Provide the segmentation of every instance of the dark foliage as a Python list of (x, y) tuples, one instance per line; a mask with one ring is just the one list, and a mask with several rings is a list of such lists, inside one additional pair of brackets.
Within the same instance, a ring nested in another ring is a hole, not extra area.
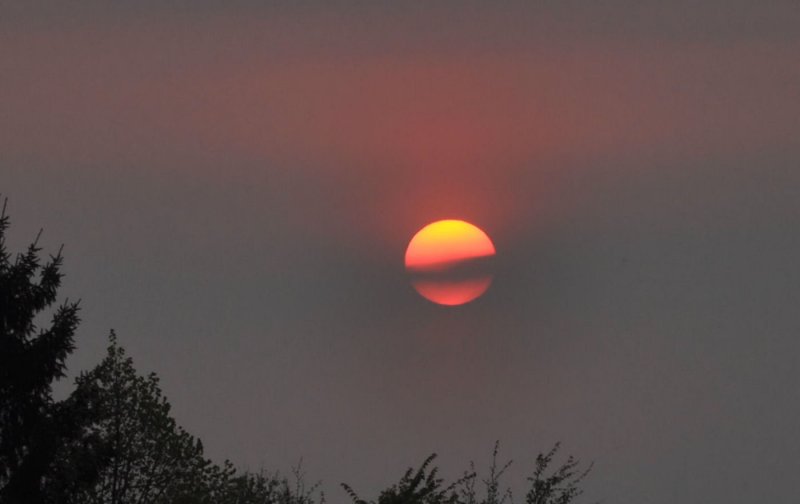
[[(69, 403), (55, 403), (51, 395), (53, 382), (64, 376), (66, 357), (74, 350), (73, 337), (79, 321), (78, 304), (66, 301), (54, 310), (50, 323), (37, 328), (37, 318), (45, 314), (54, 305), (61, 282), (62, 257), (60, 252), (43, 263), (37, 239), (22, 253), (13, 258), (6, 246), (6, 233), (9, 223), (4, 203), (0, 221), (0, 499), (4, 502), (33, 504), (46, 501), (45, 487), (58, 447), (80, 437), (80, 418), (85, 409), (78, 398)], [(75, 480), (92, 479), (90, 474), (76, 474), (83, 468), (76, 468)]]
[(361, 499), (349, 485), (342, 483), (344, 489), (352, 499), (354, 504), (409, 504), (413, 503), (426, 504), (457, 504), (458, 500), (454, 488), (458, 483), (447, 486), (443, 486), (443, 480), (438, 477), (438, 467), (429, 468), (437, 455), (433, 454), (424, 460), (420, 468), (415, 471), (410, 467), (398, 483), (382, 491), (376, 501), (368, 501)]
[(170, 405), (161, 390), (158, 377), (152, 373), (146, 376), (138, 374), (131, 359), (117, 342), (116, 336), (112, 331), (106, 358), (95, 368), (79, 376), (74, 396), (82, 394), (91, 398), (95, 416), (85, 438), (95, 441), (72, 450), (69, 446), (60, 455), (58, 467), (66, 473), (73, 467), (100, 457), (102, 462), (97, 468), (98, 477), (91, 486), (79, 485), (64, 489), (61, 497), (70, 502), (94, 504), (314, 504), (317, 487), (305, 488), (299, 466), (295, 471), (295, 486), (277, 474), (253, 473), (237, 473), (229, 461), (219, 465), (205, 458), (202, 442), (180, 427), (170, 413)]
[(470, 470), (465, 473), (458, 488), (459, 496), (459, 502), (463, 504), (503, 504), (512, 501), (512, 495), (510, 487), (501, 491), (500, 484), (502, 476), (511, 465), (512, 461), (508, 461), (500, 467), (498, 464), (497, 459), (499, 452), (499, 442), (496, 441), (492, 455), (492, 461), (489, 467), (489, 473), (487, 477), (481, 479), (485, 489), (485, 497), (479, 498), (476, 486), (478, 478), (474, 462), (470, 462)]
[(548, 453), (537, 455), (536, 466), (532, 476), (527, 479), (532, 484), (526, 496), (526, 504), (569, 504), (583, 493), (579, 485), (592, 469), (591, 463), (586, 469), (580, 469), (580, 462), (572, 456), (568, 456), (568, 460), (548, 475), (548, 470), (560, 446), (558, 442)]
[[(409, 468), (399, 482), (382, 491), (377, 500), (368, 501), (360, 497), (348, 484), (342, 483), (342, 486), (355, 504), (513, 504), (513, 496), (510, 488), (501, 489), (501, 478), (510, 465), (511, 460), (500, 466), (497, 461), (500, 444), (496, 443), (494, 449), (488, 476), (480, 479), (484, 486), (483, 496), (479, 496), (476, 487), (479, 479), (472, 462), (469, 469), (457, 482), (447, 485), (437, 476), (438, 468), (430, 466), (437, 455), (428, 456), (417, 471)], [(548, 452), (537, 456), (533, 475), (527, 479), (531, 486), (525, 496), (525, 504), (569, 504), (574, 502), (582, 493), (578, 485), (591, 470), (591, 466), (580, 471), (580, 462), (572, 456), (552, 471), (548, 472), (561, 445), (557, 444)]]
[(286, 478), (281, 476), (277, 473), (267, 474), (263, 472), (257, 473), (244, 473), (229, 480), (223, 499), (218, 502), (224, 504), (325, 504), (324, 494), (318, 493), (319, 483), (307, 488), (304, 481), (304, 477), (299, 466), (294, 469), (294, 480), (293, 484)]
[[(229, 464), (218, 466), (203, 458), (203, 444), (180, 427), (170, 415), (170, 405), (162, 394), (156, 374), (141, 376), (137, 374), (132, 361), (117, 344), (113, 331), (107, 356), (96, 368), (79, 376), (74, 396), (83, 394), (92, 398), (96, 415), (89, 429), (91, 439), (97, 440), (96, 444), (106, 457), (98, 472), (98, 478), (91, 487), (80, 489), (74, 498), (77, 502), (92, 503), (129, 504), (138, 503), (216, 502), (227, 480), (234, 473)], [(67, 469), (75, 465), (74, 457), (91, 460), (96, 451), (68, 450), (64, 452), (61, 467)]]

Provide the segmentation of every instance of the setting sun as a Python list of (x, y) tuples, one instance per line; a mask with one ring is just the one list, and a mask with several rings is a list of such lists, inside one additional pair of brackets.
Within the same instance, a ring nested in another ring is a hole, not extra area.
[(488, 288), (493, 280), (487, 263), (495, 254), (495, 247), (486, 233), (479, 228), (462, 220), (442, 220), (430, 224), (421, 229), (411, 240), (405, 253), (405, 267), (412, 277), (412, 284), (419, 294), (431, 301), (439, 304), (451, 306), (464, 304), (481, 296)]

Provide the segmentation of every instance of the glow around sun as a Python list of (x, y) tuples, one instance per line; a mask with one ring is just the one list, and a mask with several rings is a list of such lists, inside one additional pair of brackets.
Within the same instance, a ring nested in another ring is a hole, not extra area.
[(405, 268), (411, 276), (411, 283), (420, 295), (437, 304), (453, 306), (467, 303), (481, 296), (489, 287), (493, 279), (490, 262), (496, 253), (494, 245), (486, 233), (478, 227), (463, 220), (441, 220), (429, 224), (416, 233), (409, 243), (405, 256)]

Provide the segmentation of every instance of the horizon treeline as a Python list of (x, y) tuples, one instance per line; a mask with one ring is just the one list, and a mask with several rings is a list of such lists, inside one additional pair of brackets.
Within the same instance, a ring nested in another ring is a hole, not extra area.
[[(496, 443), (486, 476), (477, 475), (473, 462), (458, 480), (446, 484), (435, 465), (435, 454), (427, 457), (417, 469), (409, 468), (397, 482), (370, 499), (361, 497), (352, 485), (343, 482), (334, 497), (325, 494), (320, 483), (307, 484), (299, 466), (288, 476), (275, 472), (239, 470), (229, 459), (218, 464), (205, 457), (202, 441), (189, 433), (174, 420), (156, 374), (141, 375), (111, 330), (106, 357), (91, 370), (80, 372), (68, 397), (58, 402), (52, 396), (52, 383), (66, 376), (66, 359), (75, 349), (74, 336), (79, 324), (80, 303), (67, 300), (57, 304), (62, 277), (62, 252), (43, 260), (38, 238), (23, 251), (13, 255), (6, 248), (6, 232), (10, 223), (4, 202), (0, 219), (0, 504), (317, 504), (346, 501), (356, 504), (477, 504), (572, 504), (582, 493), (580, 485), (592, 466), (584, 468), (572, 455), (555, 464), (560, 445), (537, 455), (526, 486), (519, 495), (500, 483), (511, 462), (499, 463)], [(50, 322), (38, 328), (36, 322), (49, 314)]]

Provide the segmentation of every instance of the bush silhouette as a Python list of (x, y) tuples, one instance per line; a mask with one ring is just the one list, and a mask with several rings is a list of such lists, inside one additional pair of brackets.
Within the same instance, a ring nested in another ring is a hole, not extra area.
[[(498, 465), (499, 442), (495, 444), (488, 476), (480, 479), (484, 486), (484, 492), (481, 497), (476, 489), (478, 478), (474, 463), (470, 463), (470, 469), (458, 480), (448, 485), (438, 475), (438, 468), (432, 465), (437, 455), (433, 454), (425, 459), (418, 469), (409, 468), (397, 483), (382, 491), (376, 500), (366, 500), (361, 498), (350, 485), (342, 482), (342, 486), (354, 504), (504, 504), (513, 502), (513, 495), (510, 488), (501, 489), (500, 482), (501, 478), (512, 462), (508, 461), (503, 466)], [(570, 455), (565, 462), (552, 469), (553, 461), (560, 448), (559, 442), (550, 451), (537, 455), (532, 475), (527, 479), (531, 486), (525, 494), (525, 504), (568, 504), (574, 502), (583, 492), (578, 486), (591, 470), (591, 464), (585, 469), (580, 469), (580, 462)]]

